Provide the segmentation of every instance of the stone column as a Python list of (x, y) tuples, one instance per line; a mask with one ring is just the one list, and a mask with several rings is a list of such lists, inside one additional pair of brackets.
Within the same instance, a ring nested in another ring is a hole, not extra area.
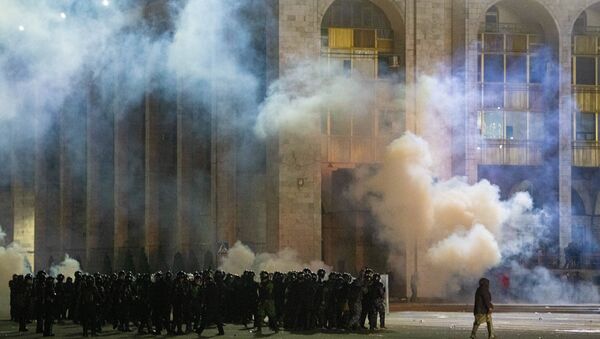
[(106, 256), (110, 260), (111, 270), (114, 266), (113, 250), (114, 218), (114, 111), (113, 102), (114, 94), (112, 89), (100, 88), (98, 84), (91, 83), (88, 104), (87, 129), (87, 164), (86, 247), (86, 270), (93, 272), (105, 270)]
[(26, 251), (28, 260), (32, 270), (38, 269), (35, 259), (35, 203), (34, 170), (35, 158), (34, 135), (24, 131), (31, 131), (31, 121), (26, 117), (17, 117), (11, 125), (13, 135), (10, 152), (11, 189), (12, 195), (12, 216), (13, 232), (12, 241), (18, 244)]
[(560, 260), (561, 268), (565, 261), (564, 250), (571, 240), (572, 236), (571, 213), (572, 159), (572, 143), (573, 139), (572, 130), (572, 103), (571, 80), (571, 54), (571, 40), (570, 29), (565, 32), (561, 32), (559, 39), (559, 117), (558, 125), (559, 141), (559, 215), (559, 232)]
[[(35, 244), (38, 267), (49, 269), (50, 265), (59, 261), (62, 255), (59, 251), (60, 243), (59, 213), (60, 191), (59, 184), (60, 176), (59, 171), (60, 167), (59, 158), (59, 137), (57, 120), (58, 116), (55, 112), (49, 112), (39, 108), (36, 112), (38, 118), (32, 127), (35, 132), (35, 222), (36, 227), (35, 238)], [(51, 263), (49, 258), (53, 259)]]
[(231, 247), (237, 238), (237, 217), (236, 194), (236, 164), (235, 123), (236, 105), (232, 100), (216, 82), (213, 86), (212, 125), (213, 125), (212, 140), (212, 166), (211, 170), (212, 176), (214, 197), (213, 198), (213, 212), (217, 233), (217, 242), (228, 242)]
[(114, 198), (115, 202), (114, 219), (114, 250), (113, 252), (114, 262), (113, 266), (115, 271), (121, 269), (123, 264), (128, 245), (129, 234), (128, 229), (129, 219), (128, 215), (130, 183), (129, 182), (129, 167), (128, 169), (129, 156), (138, 156), (128, 153), (128, 135), (130, 131), (128, 112), (122, 107), (117, 107), (115, 112), (114, 133)]
[[(279, 250), (288, 247), (297, 251), (301, 260), (306, 261), (321, 258), (321, 203), (320, 126), (319, 116), (314, 116), (312, 121), (308, 121), (309, 128), (308, 135), (295, 134), (293, 128), (279, 131), (277, 147), (270, 147), (269, 151), (277, 151), (277, 156), (270, 155), (268, 160), (277, 162), (278, 171), (268, 171), (271, 176), (277, 172), (277, 199), (268, 198), (269, 205), (276, 202), (278, 211), (277, 219), (278, 237), (276, 242)], [(295, 65), (296, 58), (308, 58), (317, 61), (320, 53), (320, 25), (316, 1), (299, 2), (290, 0), (281, 0), (279, 4), (279, 72), (280, 76)], [(274, 212), (269, 212), (269, 217), (275, 216)]]
[(147, 93), (146, 97), (145, 126), (146, 133), (145, 138), (145, 216), (144, 220), (145, 238), (145, 248), (147, 252), (150, 265), (153, 269), (158, 268), (159, 264), (158, 252), (160, 243), (159, 230), (159, 201), (158, 196), (160, 175), (157, 167), (160, 157), (157, 148), (160, 141), (160, 136), (158, 128), (158, 100), (153, 93)]

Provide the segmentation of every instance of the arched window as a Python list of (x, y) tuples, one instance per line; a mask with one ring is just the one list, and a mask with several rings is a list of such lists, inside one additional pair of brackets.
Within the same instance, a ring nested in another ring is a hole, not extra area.
[(574, 27), (574, 32), (577, 33), (581, 34), (585, 33), (587, 25), (587, 13), (584, 11), (578, 18), (575, 22)]
[(486, 26), (490, 26), (490, 28), (494, 27), (498, 27), (497, 26), (499, 22), (499, 14), (497, 6), (493, 6), (486, 12), (486, 16), (485, 20)]

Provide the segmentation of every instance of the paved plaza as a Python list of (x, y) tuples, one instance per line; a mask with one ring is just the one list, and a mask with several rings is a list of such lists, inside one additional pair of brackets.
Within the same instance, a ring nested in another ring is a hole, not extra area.
[[(433, 312), (423, 311), (400, 311), (389, 314), (387, 320), (387, 329), (370, 332), (366, 331), (358, 333), (332, 332), (325, 333), (319, 332), (308, 332), (292, 333), (284, 331), (277, 333), (266, 331), (261, 335), (252, 333), (237, 325), (229, 325), (225, 327), (225, 338), (295, 337), (302, 338), (370, 337), (405, 338), (443, 338), (456, 339), (469, 337), (473, 317), (469, 312), (453, 311), (437, 311)], [(539, 307), (535, 310), (531, 307), (512, 307), (505, 306), (504, 309), (526, 309), (526, 312), (502, 312), (494, 314), (494, 324), (498, 338), (540, 339), (547, 338), (600, 338), (600, 307), (596, 306), (557, 308)], [(32, 325), (28, 326), (31, 331), (21, 335), (17, 332), (17, 325), (8, 321), (0, 321), (0, 337), (10, 337), (37, 338), (42, 336), (31, 332), (36, 328)], [(81, 327), (73, 324), (55, 325), (55, 335), (60, 338), (76, 338), (81, 336)], [(124, 334), (113, 330), (110, 326), (105, 326), (99, 337), (116, 338), (136, 337), (141, 338), (151, 338), (156, 337), (151, 335), (138, 335), (133, 332)], [(217, 333), (216, 328), (209, 328), (203, 333), (203, 337), (214, 337)], [(478, 338), (487, 338), (485, 325), (479, 328)], [(553, 313), (557, 309), (570, 309), (574, 313)], [(196, 333), (177, 337), (178, 338), (197, 338)], [(579, 313), (575, 312), (577, 308), (586, 313)]]

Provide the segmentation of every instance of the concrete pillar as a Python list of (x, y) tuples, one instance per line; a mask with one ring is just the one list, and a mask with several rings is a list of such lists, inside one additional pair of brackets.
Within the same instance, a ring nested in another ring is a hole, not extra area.
[(129, 234), (128, 226), (129, 222), (129, 217), (128, 213), (129, 207), (129, 192), (132, 191), (129, 181), (129, 156), (136, 156), (138, 155), (129, 154), (128, 149), (129, 142), (128, 137), (130, 131), (128, 110), (127, 112), (124, 107), (118, 107), (115, 112), (114, 131), (114, 197), (115, 205), (114, 214), (114, 249), (113, 254), (114, 262), (113, 266), (115, 271), (123, 268), (122, 267), (128, 246)]
[(213, 187), (212, 209), (217, 232), (216, 237), (216, 242), (227, 242), (231, 247), (237, 239), (237, 217), (236, 194), (236, 161), (235, 124), (236, 105), (220, 85), (216, 82), (213, 86), (212, 105), (212, 152), (211, 168)]
[[(10, 154), (11, 186), (12, 197), (13, 231), (12, 241), (20, 245), (27, 252), (27, 259), (32, 269), (36, 269), (35, 256), (35, 196), (34, 177), (35, 173), (34, 168), (35, 158), (34, 135), (24, 131), (31, 131), (31, 121), (24, 117), (18, 117), (11, 126), (14, 134), (11, 145)], [(20, 133), (22, 137), (18, 137)]]
[(160, 157), (157, 148), (160, 141), (160, 136), (158, 128), (158, 98), (152, 93), (146, 94), (146, 102), (145, 123), (146, 127), (145, 144), (145, 151), (146, 155), (145, 162), (145, 220), (145, 248), (147, 252), (150, 265), (153, 269), (157, 268), (159, 264), (158, 252), (160, 243), (159, 240), (159, 203), (158, 195), (159, 189), (159, 179), (158, 164)]
[[(61, 253), (69, 254), (73, 258), (85, 258), (86, 207), (87, 148), (87, 101), (80, 94), (68, 98), (61, 110), (59, 119), (60, 129), (60, 196), (59, 200), (60, 222), (60, 233)], [(85, 269), (85, 262), (80, 263)]]
[[(279, 250), (288, 247), (297, 251), (301, 260), (307, 261), (322, 258), (321, 245), (322, 241), (321, 230), (321, 210), (320, 119), (316, 115), (313, 120), (308, 122), (309, 130), (302, 136), (295, 134), (293, 130), (279, 130), (277, 147), (269, 147), (269, 152), (276, 151), (278, 156), (269, 155), (269, 161), (277, 161), (278, 171), (268, 170), (270, 175), (277, 173), (277, 179), (269, 178), (267, 180), (277, 180), (277, 198), (269, 197), (267, 202), (277, 204), (277, 218), (278, 237), (276, 242)], [(298, 1), (284, 0), (278, 4), (279, 14), (279, 63), (278, 67), (280, 76), (297, 64), (293, 60), (304, 57), (318, 60), (320, 51), (320, 27), (317, 2), (313, 1), (299, 3)], [(271, 211), (267, 214), (271, 217), (276, 215)]]
[(107, 256), (110, 261), (110, 265), (114, 267), (113, 249), (114, 243), (113, 239), (114, 231), (114, 109), (112, 100), (114, 94), (112, 89), (101, 88), (93, 82), (90, 86), (90, 96), (88, 102), (87, 131), (87, 162), (86, 247), (86, 271), (104, 271)]
[(559, 231), (560, 261), (561, 267), (565, 262), (564, 249), (571, 240), (572, 236), (571, 213), (572, 160), (572, 140), (573, 142), (572, 121), (571, 62), (571, 36), (569, 31), (565, 32), (561, 32), (559, 43), (559, 117), (558, 125), (559, 141), (559, 215)]

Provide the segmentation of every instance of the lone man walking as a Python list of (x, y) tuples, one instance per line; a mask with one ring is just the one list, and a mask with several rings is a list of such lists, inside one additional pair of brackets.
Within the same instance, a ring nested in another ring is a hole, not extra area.
[(474, 312), (475, 322), (474, 320), (471, 336), (472, 339), (476, 338), (476, 333), (479, 326), (485, 322), (487, 323), (488, 337), (490, 339), (495, 337), (493, 330), (492, 317), (493, 305), (491, 302), (491, 294), (489, 290), (489, 280), (485, 278), (481, 278), (479, 281), (479, 286), (476, 291), (475, 295)]

